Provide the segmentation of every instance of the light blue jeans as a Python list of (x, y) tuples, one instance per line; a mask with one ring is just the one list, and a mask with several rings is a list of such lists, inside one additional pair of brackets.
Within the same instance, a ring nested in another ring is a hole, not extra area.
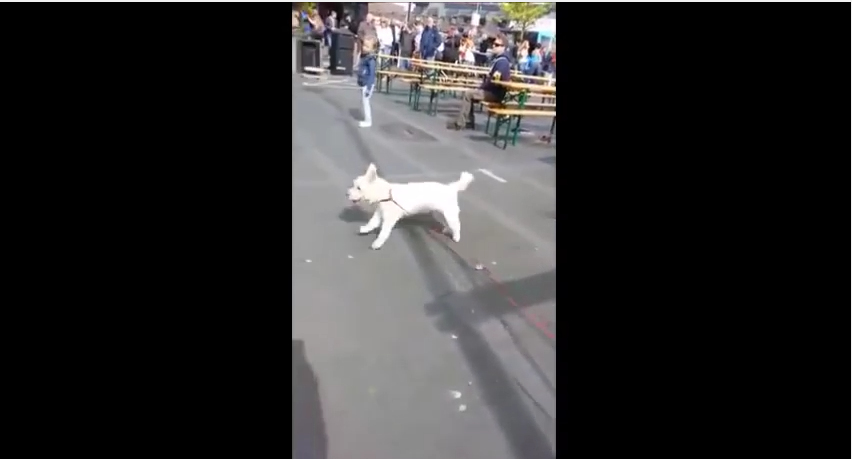
[(366, 123), (371, 124), (372, 121), (371, 114), (370, 98), (371, 98), (373, 92), (374, 86), (363, 86), (362, 89), (362, 104), (364, 120)]

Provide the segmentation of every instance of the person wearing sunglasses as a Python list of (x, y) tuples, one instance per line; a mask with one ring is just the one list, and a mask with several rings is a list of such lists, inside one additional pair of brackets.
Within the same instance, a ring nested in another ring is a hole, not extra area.
[(503, 81), (511, 81), (511, 58), (506, 49), (506, 37), (502, 34), (498, 34), (493, 40), (490, 52), (494, 57), (492, 61), (489, 73), (480, 88), (468, 90), (464, 94), (459, 112), (455, 119), (446, 125), (448, 129), (475, 129), (474, 106), (476, 101), (502, 102), (506, 92), (505, 88), (492, 82), (496, 79)]

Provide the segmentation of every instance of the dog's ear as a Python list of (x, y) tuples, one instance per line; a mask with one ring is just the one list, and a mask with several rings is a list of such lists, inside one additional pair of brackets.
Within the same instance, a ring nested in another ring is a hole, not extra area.
[(365, 174), (365, 177), (368, 182), (372, 182), (376, 180), (377, 176), (377, 172), (376, 167), (373, 163), (370, 163)]

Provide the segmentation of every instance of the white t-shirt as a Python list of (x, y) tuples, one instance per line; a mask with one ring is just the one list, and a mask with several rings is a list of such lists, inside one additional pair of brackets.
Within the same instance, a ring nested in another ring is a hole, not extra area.
[(472, 49), (467, 49), (464, 54), (463, 58), (463, 62), (473, 64), (475, 63), (475, 56)]
[(379, 26), (377, 29), (377, 38), (381, 47), (391, 47), (393, 43), (393, 35), (390, 27), (385, 27)]
[(422, 33), (422, 31), (418, 31), (414, 38), (414, 42), (415, 50), (418, 50), (418, 52), (420, 48), (420, 44)]

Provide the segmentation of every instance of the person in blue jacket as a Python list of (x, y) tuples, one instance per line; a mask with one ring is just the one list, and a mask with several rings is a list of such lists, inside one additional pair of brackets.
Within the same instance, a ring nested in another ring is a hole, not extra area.
[(422, 32), (420, 40), (420, 51), (421, 59), (434, 60), (436, 56), (439, 47), (442, 41), (439, 33), (434, 24), (434, 20), (431, 16), (426, 19), (426, 24)]
[(493, 53), (494, 58), (488, 75), (479, 89), (468, 90), (464, 94), (460, 110), (455, 120), (448, 123), (447, 128), (452, 129), (474, 129), (475, 125), (474, 112), (474, 101), (502, 102), (507, 89), (492, 82), (496, 80), (503, 81), (510, 81), (512, 61), (510, 54), (506, 51), (506, 37), (502, 34), (498, 34), (494, 39), (489, 53)]
[(377, 66), (375, 52), (377, 45), (377, 38), (369, 34), (363, 41), (361, 48), (361, 57), (358, 66), (358, 84), (362, 89), (362, 103), (364, 120), (359, 122), (359, 126), (363, 128), (370, 127), (372, 123), (370, 101), (376, 80), (376, 76)]

